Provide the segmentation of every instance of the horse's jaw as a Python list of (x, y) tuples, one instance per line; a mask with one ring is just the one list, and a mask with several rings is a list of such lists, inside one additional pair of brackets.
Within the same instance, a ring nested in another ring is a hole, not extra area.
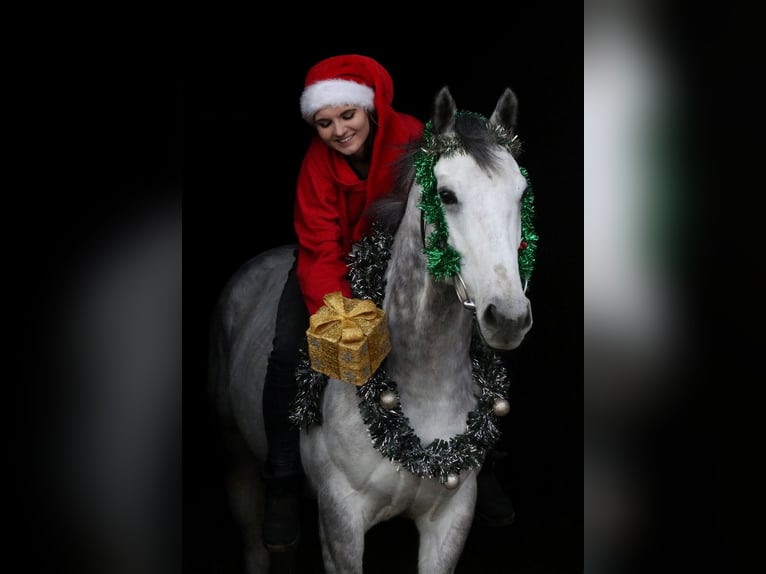
[[(392, 348), (401, 350), (402, 354), (427, 353), (430, 357), (437, 358), (445, 353), (468, 352), (472, 327), (472, 313), (464, 308), (459, 301), (451, 284), (434, 281), (422, 265), (409, 272), (409, 276), (402, 272), (389, 274), (387, 281), (387, 290), (384, 305), (392, 338)], [(424, 345), (426, 349), (415, 349)]]
[(419, 310), (413, 310), (405, 314), (395, 312), (390, 315), (388, 322), (391, 340), (392, 353), (404, 357), (413, 356), (418, 357), (418, 361), (431, 361), (447, 354), (463, 356), (469, 352), (472, 317), (470, 313), (461, 309), (442, 314), (436, 314)]

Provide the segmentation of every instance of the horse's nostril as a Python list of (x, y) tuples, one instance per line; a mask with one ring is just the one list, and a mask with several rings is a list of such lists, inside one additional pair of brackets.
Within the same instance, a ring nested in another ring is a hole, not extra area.
[(495, 304), (491, 304), (486, 307), (485, 313), (485, 323), (489, 326), (493, 326), (493, 327), (497, 325), (497, 314)]

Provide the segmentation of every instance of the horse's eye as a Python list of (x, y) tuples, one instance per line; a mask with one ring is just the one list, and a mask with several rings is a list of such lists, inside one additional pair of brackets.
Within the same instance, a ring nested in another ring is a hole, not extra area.
[(443, 204), (448, 205), (457, 203), (457, 198), (455, 194), (451, 189), (448, 188), (438, 189), (438, 193)]

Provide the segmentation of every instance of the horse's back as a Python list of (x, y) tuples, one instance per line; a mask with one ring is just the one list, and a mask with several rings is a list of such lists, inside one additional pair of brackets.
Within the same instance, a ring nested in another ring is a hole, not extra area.
[(282, 245), (260, 253), (249, 260), (237, 270), (222, 290), (213, 313), (211, 329), (211, 392), (223, 422), (236, 425), (258, 458), (265, 456), (265, 440), (261, 416), (262, 400), (261, 396), (268, 358), (272, 348), (276, 322), (277, 309), (286, 277), (294, 261), (296, 245)]

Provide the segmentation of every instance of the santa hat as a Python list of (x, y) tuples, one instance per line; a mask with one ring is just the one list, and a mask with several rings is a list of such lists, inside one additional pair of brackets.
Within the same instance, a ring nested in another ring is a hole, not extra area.
[(337, 107), (347, 105), (358, 106), (370, 111), (376, 111), (376, 92), (381, 88), (389, 98), (392, 84), (389, 74), (377, 61), (364, 56), (351, 54), (332, 57), (321, 61), (311, 68), (307, 74), (304, 89), (300, 99), (300, 109), (302, 117), (309, 123), (313, 123), (313, 118), (316, 112), (325, 107)]

